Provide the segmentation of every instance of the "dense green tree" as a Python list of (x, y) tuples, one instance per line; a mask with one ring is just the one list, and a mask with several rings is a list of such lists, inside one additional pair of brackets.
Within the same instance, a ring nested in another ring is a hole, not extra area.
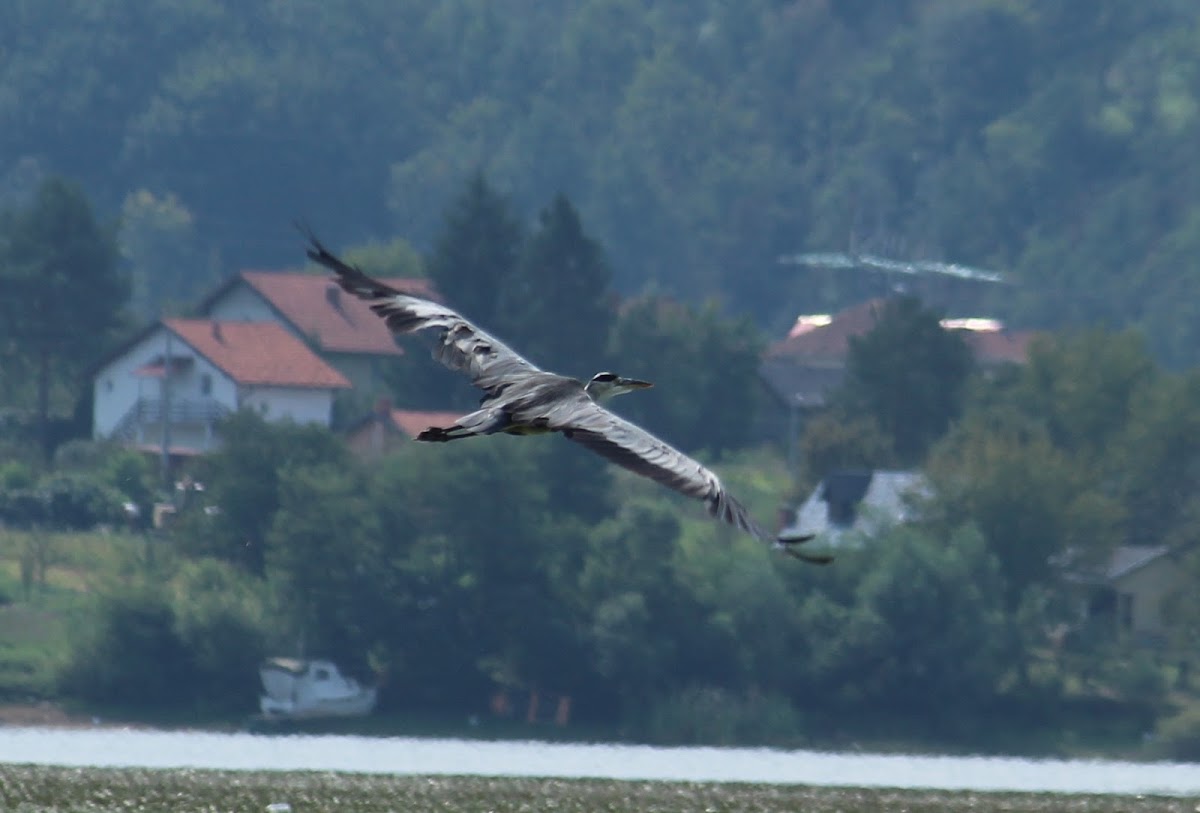
[(1095, 462), (1105, 455), (1124, 429), (1134, 403), (1145, 389), (1152, 385), (1159, 373), (1140, 336), (1132, 332), (1113, 333), (1093, 330), (1040, 338), (1030, 347), (1028, 358), (1012, 388), (999, 397), (1012, 403), (1020, 413), (1041, 424), (1056, 447), (1085, 461)]
[(99, 223), (82, 189), (58, 177), (44, 182), (31, 202), (24, 208), (8, 213), (0, 223), (0, 281), (6, 293), (0, 300), (0, 341), (13, 342), (21, 354), (28, 358), (37, 382), (36, 409), (44, 452), (49, 455), (49, 421), (52, 381), (77, 374), (90, 362), (95, 360), (122, 322), (122, 313), (130, 288), (116, 266), (117, 253), (113, 230)]
[(834, 400), (848, 412), (860, 411), (872, 417), (891, 441), (899, 463), (910, 466), (919, 462), (931, 444), (941, 436), (961, 410), (965, 385), (974, 365), (971, 351), (960, 335), (941, 328), (938, 315), (910, 296), (890, 299), (883, 307), (873, 329), (861, 337), (851, 337), (846, 366), (846, 378)]
[(603, 250), (585, 231), (578, 212), (567, 198), (560, 193), (539, 215), (536, 229), (526, 239), (515, 268), (501, 281), (497, 326), (518, 351), (542, 367), (583, 378), (600, 371), (615, 313), (611, 274)]
[(173, 599), (175, 633), (187, 654), (189, 667), (187, 683), (183, 688), (192, 701), (205, 709), (240, 714), (253, 707), (254, 699), (261, 690), (256, 670), (268, 652), (268, 605), (261, 583), (227, 564), (210, 558), (184, 562), (174, 580), (176, 590)]
[(951, 526), (972, 522), (978, 527), (999, 563), (1010, 611), (1016, 609), (1030, 586), (1055, 586), (1062, 574), (1056, 567), (1088, 568), (1102, 563), (1120, 541), (1124, 507), (1098, 487), (1090, 469), (1080, 467), (1064, 452), (1054, 446), (1040, 427), (1009, 415), (976, 414), (966, 420), (936, 448), (929, 465), (936, 495), (929, 512)]
[(518, 262), (523, 238), (521, 223), (508, 200), (495, 190), (480, 170), (470, 176), (461, 192), (446, 211), (443, 225), (427, 263), (430, 276), (448, 303), (485, 328), (495, 324), (503, 291), (510, 282)]
[(289, 465), (278, 472), (278, 506), (268, 532), (266, 570), (269, 581), (275, 585), (290, 620), (298, 655), (328, 657), (361, 674), (366, 671), (365, 657), (371, 644), (363, 629), (359, 599), (368, 581), (366, 552), (379, 530), (361, 479), (341, 466), (326, 463), (314, 465)]
[(627, 714), (644, 710), (650, 699), (680, 681), (679, 666), (686, 653), (680, 649), (688, 644), (686, 625), (681, 626), (682, 615), (696, 609), (696, 603), (680, 588), (671, 565), (680, 525), (667, 507), (652, 505), (645, 498), (628, 501), (617, 515), (596, 527), (590, 535), (575, 601), (587, 624), (585, 635), (593, 670), (610, 685), (611, 695)]
[(196, 475), (206, 488), (202, 495), (190, 497), (180, 532), (182, 546), (192, 554), (212, 556), (240, 566), (255, 575), (263, 575), (269, 531), (280, 504), (280, 476), (287, 466), (314, 466), (326, 464), (353, 469), (348, 450), (337, 437), (322, 427), (289, 423), (269, 423), (254, 412), (243, 410), (223, 420), (218, 429), (222, 442), (221, 449), (205, 458)]
[(1194, 372), (1177, 375), (1164, 375), (1135, 393), (1130, 403), (1127, 423), (1105, 454), (1106, 464), (1119, 484), (1119, 493), (1128, 510), (1127, 541), (1136, 544), (1168, 544), (1185, 546), (1195, 538), (1200, 520), (1200, 373)]
[(883, 702), (891, 712), (921, 711), (943, 722), (993, 696), (1007, 668), (1003, 631), (1005, 621), (1003, 585), (996, 556), (978, 533), (962, 529), (944, 541), (922, 536), (919, 532), (899, 528), (876, 542), (878, 559), (857, 586), (847, 638), (851, 641), (851, 663), (857, 677), (850, 693), (866, 701)]
[(60, 679), (64, 687), (77, 697), (128, 708), (171, 708), (190, 695), (189, 653), (175, 630), (176, 615), (163, 584), (144, 584), (95, 597), (96, 605), (84, 623), (71, 630), (74, 639), (69, 662), (64, 665)]
[(745, 446), (753, 438), (761, 388), (757, 374), (762, 339), (749, 321), (725, 318), (713, 302), (700, 308), (652, 294), (625, 302), (621, 309), (609, 343), (610, 359), (619, 373), (652, 381), (656, 388), (614, 402), (614, 408), (684, 450), (720, 453)]
[(538, 446), (558, 439), (496, 437), (441, 446), (414, 445), (387, 459), (373, 483), (373, 502), (379, 512), (381, 535), (372, 559), (371, 575), (386, 592), (387, 615), (378, 618), (378, 633), (398, 691), (411, 700), (461, 707), (481, 703), (493, 686), (559, 688), (550, 651), (571, 652), (563, 626), (571, 623), (560, 611), (550, 576), (570, 567), (582, 542), (553, 520), (546, 479), (540, 470)]

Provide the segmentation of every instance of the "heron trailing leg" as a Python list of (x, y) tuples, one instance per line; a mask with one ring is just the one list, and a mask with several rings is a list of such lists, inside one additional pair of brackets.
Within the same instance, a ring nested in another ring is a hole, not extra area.
[(447, 428), (431, 427), (421, 432), (417, 437), (417, 441), (436, 442), (445, 442), (480, 435), (488, 435), (504, 431), (512, 424), (509, 414), (491, 409), (482, 409), (462, 417), (453, 425)]
[(453, 426), (448, 428), (432, 427), (422, 431), (415, 440), (429, 442), (447, 442), (453, 440), (475, 436), (477, 434), (457, 426)]

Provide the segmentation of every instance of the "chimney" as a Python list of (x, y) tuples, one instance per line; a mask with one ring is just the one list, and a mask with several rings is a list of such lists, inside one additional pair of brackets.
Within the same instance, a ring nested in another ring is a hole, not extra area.
[(211, 330), (213, 339), (219, 343), (223, 343), (223, 337), (219, 321), (213, 320), (211, 324)]
[(334, 283), (330, 283), (326, 285), (325, 293), (327, 302), (336, 309), (340, 310), (341, 306), (340, 299), (340, 289), (338, 285)]

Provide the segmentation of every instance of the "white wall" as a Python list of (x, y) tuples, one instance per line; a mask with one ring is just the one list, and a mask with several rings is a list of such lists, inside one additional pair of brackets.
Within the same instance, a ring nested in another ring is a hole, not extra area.
[[(136, 376), (133, 371), (166, 354), (168, 330), (160, 325), (138, 343), (100, 369), (93, 381), (94, 394), (93, 435), (98, 438), (109, 437), (121, 420), (141, 397), (157, 399), (161, 397), (161, 379)], [(194, 360), (183, 373), (172, 377), (170, 395), (173, 400), (194, 400), (210, 398), (233, 410), (237, 408), (237, 392), (234, 383), (221, 371), (197, 353), (177, 336), (172, 336), (170, 352), (172, 357), (189, 357)], [(203, 395), (203, 379), (207, 374), (212, 390), (208, 395)]]
[(257, 387), (243, 386), (240, 391), (240, 405), (256, 411), (269, 421), (291, 420), (299, 424), (315, 423), (328, 427), (331, 421), (333, 397), (333, 391), (325, 389), (310, 389), (275, 387)]

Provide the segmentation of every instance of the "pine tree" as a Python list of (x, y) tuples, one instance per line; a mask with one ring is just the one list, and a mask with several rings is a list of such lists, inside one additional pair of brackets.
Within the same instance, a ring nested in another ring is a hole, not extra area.
[(501, 291), (516, 267), (523, 237), (521, 225), (508, 200), (493, 189), (482, 172), (478, 170), (468, 181), (463, 191), (447, 211), (444, 224), (428, 262), (429, 274), (448, 303), (484, 329), (494, 326), (497, 302)]
[(498, 324), (507, 340), (521, 353), (539, 366), (564, 374), (587, 378), (604, 367), (605, 349), (614, 319), (610, 289), (612, 275), (601, 246), (584, 231), (579, 215), (568, 199), (560, 194), (540, 215), (537, 229), (527, 241), (511, 281), (502, 291)]
[(0, 300), (0, 341), (11, 342), (27, 359), (37, 381), (36, 410), (43, 452), (50, 454), (49, 419), (51, 380), (77, 373), (93, 360), (123, 321), (123, 309), (129, 297), (129, 283), (117, 270), (117, 247), (114, 230), (100, 226), (84, 193), (77, 186), (57, 177), (44, 181), (29, 206), (7, 215), (0, 227), (0, 286), (4, 292)]

